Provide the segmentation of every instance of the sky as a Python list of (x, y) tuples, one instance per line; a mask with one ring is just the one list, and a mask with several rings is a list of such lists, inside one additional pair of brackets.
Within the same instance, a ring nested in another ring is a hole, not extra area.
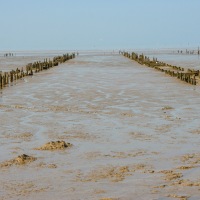
[(200, 46), (200, 0), (0, 0), (0, 50), (67, 50), (112, 49), (156, 48), (191, 47), (196, 47)]

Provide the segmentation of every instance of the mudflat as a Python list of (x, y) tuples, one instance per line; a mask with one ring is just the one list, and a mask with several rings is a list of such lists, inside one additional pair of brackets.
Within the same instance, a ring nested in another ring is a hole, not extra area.
[(0, 200), (17, 199), (47, 199), (51, 200), (58, 199), (65, 199), (76, 200), (81, 199), (102, 200), (142, 200), (153, 199), (157, 200), (184, 199), (194, 200), (200, 198), (200, 152), (199, 147), (200, 125), (199, 121), (200, 117), (200, 87), (187, 84), (177, 79), (166, 75), (153, 69), (142, 66), (117, 54), (102, 54), (96, 55), (81, 55), (72, 60), (51, 69), (23, 79), (17, 82), (12, 86), (0, 90)]

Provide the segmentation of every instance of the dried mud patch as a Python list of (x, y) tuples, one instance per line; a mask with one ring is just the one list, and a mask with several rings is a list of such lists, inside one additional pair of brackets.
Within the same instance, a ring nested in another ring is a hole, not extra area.
[(68, 143), (67, 143), (64, 141), (53, 141), (49, 142), (38, 148), (34, 148), (37, 150), (51, 150), (49, 151), (56, 150), (63, 150), (72, 146), (72, 144)]
[(94, 194), (105, 194), (107, 192), (105, 190), (99, 189), (94, 189)]
[(58, 137), (57, 138), (61, 140), (68, 139), (77, 139), (88, 140), (92, 140), (97, 139), (97, 137), (88, 133), (86, 133), (82, 131), (66, 131), (68, 132), (64, 132), (64, 134)]
[(200, 163), (200, 153), (194, 153), (192, 154), (188, 154), (184, 155), (181, 157), (181, 161), (184, 163), (191, 164), (191, 166), (195, 166), (194, 167), (198, 164)]
[[(194, 167), (190, 165), (184, 165), (171, 170), (165, 170), (158, 172), (164, 174), (164, 178), (163, 176), (165, 183), (162, 185), (157, 186), (153, 187), (156, 188), (159, 190), (163, 190), (162, 193), (168, 194), (170, 194), (165, 197), (168, 197), (182, 200), (186, 200), (192, 196), (199, 193), (200, 181), (199, 177), (197, 180), (190, 180), (185, 178), (185, 176), (189, 176), (187, 175), (193, 172), (190, 170)], [(192, 155), (188, 156), (189, 155), (186, 155), (182, 157), (185, 160), (192, 159), (193, 157)], [(175, 191), (178, 191), (179, 194), (176, 194)], [(192, 175), (191, 178), (193, 177), (194, 178)]]
[(78, 112), (78, 107), (61, 106), (51, 105), (52, 106), (48, 106), (47, 109), (54, 112)]
[(192, 181), (187, 179), (187, 180), (182, 179), (178, 181), (173, 183), (172, 185), (176, 185), (177, 187), (177, 185), (182, 186), (186, 186), (193, 187), (194, 186), (199, 187), (200, 185), (200, 180), (198, 181)]
[(119, 200), (119, 198), (102, 198), (99, 200)]
[(165, 178), (164, 179), (168, 181), (170, 181), (178, 179), (182, 177), (183, 176), (182, 173), (179, 173), (172, 170), (164, 170), (159, 173), (161, 173), (165, 174)]
[(105, 155), (100, 152), (86, 152), (88, 153), (84, 153), (83, 156), (87, 159), (95, 159), (99, 158), (104, 157), (104, 156)]
[(144, 174), (145, 172), (146, 174), (145, 169), (146, 166), (142, 164), (137, 164), (139, 165), (129, 166), (111, 166), (113, 165), (99, 167), (96, 169), (91, 171), (85, 175), (84, 174), (80, 172), (77, 174), (77, 178), (76, 181), (87, 182), (96, 182), (102, 180), (107, 180), (111, 182), (118, 182), (122, 181), (128, 176), (134, 175), (133, 174), (133, 172), (140, 171), (142, 170)]
[(165, 133), (169, 132), (172, 128), (172, 124), (165, 124), (158, 126), (154, 129), (160, 133)]
[(171, 194), (166, 197), (168, 197), (177, 199), (182, 200), (188, 200), (188, 199), (190, 196), (181, 195)]
[(198, 129), (192, 130), (191, 133), (193, 134), (200, 135), (200, 128)]
[(92, 152), (84, 153), (84, 156), (88, 159), (93, 159), (105, 157), (112, 158), (117, 158), (121, 159), (135, 157), (139, 156), (143, 156), (147, 154), (148, 153), (144, 150), (140, 150), (142, 151), (126, 152), (112, 152), (108, 154), (104, 154), (100, 152)]
[(142, 140), (142, 141), (146, 140), (149, 141), (153, 139), (156, 139), (156, 136), (150, 135), (145, 134), (140, 132), (131, 132), (128, 134), (132, 137), (131, 138), (138, 140)]
[(23, 154), (15, 158), (4, 162), (0, 164), (0, 168), (6, 167), (10, 167), (14, 165), (24, 165), (32, 162), (36, 160), (36, 158), (31, 156), (25, 155), (27, 154)]
[(107, 179), (111, 181), (112, 182), (117, 182), (122, 181), (124, 180), (126, 176), (130, 175), (130, 171), (128, 166), (124, 166), (118, 167), (109, 166), (107, 167), (103, 167), (93, 171), (89, 172), (90, 173), (81, 179), (79, 179), (83, 182), (91, 182), (89, 181), (95, 182), (103, 179)]
[(179, 170), (188, 170), (196, 167), (193, 165), (191, 166), (181, 166), (176, 168)]
[(1, 105), (0, 103), (0, 108), (5, 109), (7, 109), (7, 111), (14, 111), (15, 109), (18, 110), (27, 110), (32, 111), (36, 111), (39, 110), (35, 108), (37, 107), (28, 107), (24, 105), (17, 104), (11, 105)]
[(46, 168), (53, 169), (57, 168), (57, 165), (55, 164), (47, 164), (43, 162), (41, 162), (37, 165), (36, 166), (36, 167), (41, 168)]
[(105, 155), (106, 157), (117, 158), (126, 158), (133, 157), (142, 156), (146, 154), (146, 152), (144, 151), (139, 151), (137, 152), (128, 152), (130, 153), (124, 152), (112, 152), (111, 154)]
[(8, 139), (19, 139), (25, 141), (30, 141), (32, 139), (33, 135), (33, 134), (29, 132), (24, 132), (26, 133), (16, 134), (15, 135), (9, 134), (5, 134), (4, 137)]
[(7, 194), (5, 198), (5, 199), (9, 199), (13, 198), (17, 199), (21, 197), (19, 196), (27, 196), (27, 198), (30, 194), (35, 193), (44, 192), (50, 188), (46, 187), (40, 187), (36, 185), (33, 181), (21, 182), (16, 182), (14, 181), (10, 182), (10, 181), (5, 183), (1, 183), (1, 185)]
[(123, 117), (128, 117), (126, 118), (133, 117), (136, 115), (134, 113), (130, 112), (125, 112), (121, 113), (122, 118)]
[(163, 110), (173, 110), (174, 108), (170, 106), (166, 106), (161, 109)]

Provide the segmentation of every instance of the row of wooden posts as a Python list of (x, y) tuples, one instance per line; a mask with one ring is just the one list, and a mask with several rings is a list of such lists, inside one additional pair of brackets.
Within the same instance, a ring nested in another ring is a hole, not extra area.
[(120, 52), (122, 55), (128, 58), (137, 62), (142, 65), (145, 65), (149, 67), (154, 68), (160, 71), (164, 72), (169, 75), (173, 77), (177, 77), (177, 78), (190, 84), (195, 85), (197, 84), (197, 78), (200, 78), (200, 71), (198, 70), (189, 69), (185, 70), (184, 68), (175, 66), (162, 62), (158, 61), (157, 58), (153, 58), (152, 60), (148, 57), (143, 55), (143, 54), (140, 55), (134, 52), (131, 53), (127, 52)]
[(195, 54), (200, 55), (200, 50), (198, 46), (198, 50), (188, 50), (186, 49), (185, 51), (181, 50), (177, 50), (177, 53), (180, 54)]
[(67, 61), (74, 58), (75, 57), (75, 53), (71, 53), (73, 54), (65, 54), (61, 56), (57, 56), (52, 59), (54, 60), (46, 59), (42, 62), (38, 61), (39, 62), (30, 63), (26, 65), (25, 70), (23, 67), (20, 69), (13, 70), (9, 72), (1, 72), (0, 70), (0, 89), (1, 89), (6, 86), (19, 79), (21, 79), (26, 76), (31, 76), (35, 73), (37, 73), (41, 71), (46, 70), (55, 66), (59, 66), (58, 65)]
[(13, 57), (15, 55), (12, 53), (6, 53), (5, 52), (4, 57)]

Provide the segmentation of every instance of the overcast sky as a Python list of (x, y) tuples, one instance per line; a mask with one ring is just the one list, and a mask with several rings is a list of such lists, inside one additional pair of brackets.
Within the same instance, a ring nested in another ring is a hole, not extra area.
[(200, 0), (0, 0), (0, 50), (48, 50), (67, 49), (71, 50), (78, 49), (112, 49), (145, 48), (162, 48), (175, 47), (200, 46)]

